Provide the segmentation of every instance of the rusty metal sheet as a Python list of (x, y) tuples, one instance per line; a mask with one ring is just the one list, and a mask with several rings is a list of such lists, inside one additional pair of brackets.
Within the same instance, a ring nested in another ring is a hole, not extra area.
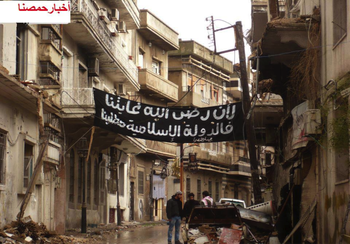
[(219, 244), (239, 244), (241, 240), (242, 235), (242, 231), (240, 230), (225, 228), (223, 228), (223, 230), (219, 240)]

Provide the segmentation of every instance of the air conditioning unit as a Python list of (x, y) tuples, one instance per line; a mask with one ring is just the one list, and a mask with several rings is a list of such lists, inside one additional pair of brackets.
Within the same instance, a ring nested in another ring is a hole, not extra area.
[(113, 21), (110, 21), (112, 22), (108, 25), (110, 26), (108, 26), (112, 36), (118, 36), (118, 26), (117, 22)]
[(127, 29), (126, 27), (126, 23), (124, 21), (120, 21), (118, 27), (118, 31), (121, 33), (126, 33)]
[(118, 21), (119, 19), (119, 10), (117, 9), (112, 9), (111, 20), (114, 21)]
[(121, 83), (117, 84), (117, 95), (120, 95), (125, 96), (126, 94), (126, 88), (124, 84), (119, 84)]
[(321, 123), (321, 113), (319, 109), (308, 109), (310, 110), (306, 110), (303, 114), (304, 120), (304, 128), (305, 136), (310, 135), (322, 134), (320, 133), (322, 132), (320, 127)]
[(88, 75), (91, 76), (99, 76), (99, 60), (96, 58), (90, 58), (88, 61)]
[(108, 13), (106, 8), (100, 8), (100, 10), (98, 12), (99, 18), (102, 20), (107, 24), (111, 23), (110, 22), (110, 20), (108, 18)]

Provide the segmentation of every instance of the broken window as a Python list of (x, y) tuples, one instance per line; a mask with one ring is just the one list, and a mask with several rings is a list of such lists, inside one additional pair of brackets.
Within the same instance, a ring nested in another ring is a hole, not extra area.
[(73, 203), (74, 201), (74, 168), (75, 158), (74, 151), (75, 150), (71, 149), (70, 153), (70, 157), (69, 174), (69, 202)]
[(5, 161), (6, 143), (6, 134), (2, 132), (0, 132), (0, 184), (5, 184), (5, 172), (6, 170), (5, 165)]
[(337, 45), (341, 40), (343, 40), (346, 34), (347, 26), (347, 0), (333, 0), (333, 45)]
[(25, 141), (24, 156), (24, 178), (23, 185), (26, 189), (28, 187), (31, 176), (32, 178), (33, 170), (33, 156), (34, 158), (33, 151), (34, 146), (30, 144), (26, 142)]
[(144, 172), (142, 171), (138, 171), (138, 194), (144, 194)]

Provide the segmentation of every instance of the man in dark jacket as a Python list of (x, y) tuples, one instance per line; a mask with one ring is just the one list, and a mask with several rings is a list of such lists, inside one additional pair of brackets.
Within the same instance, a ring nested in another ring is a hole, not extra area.
[(172, 198), (167, 201), (166, 211), (168, 220), (169, 220), (168, 239), (168, 244), (172, 244), (172, 234), (173, 228), (175, 225), (175, 244), (181, 244), (180, 239), (179, 241), (180, 230), (182, 211), (182, 203), (180, 199), (182, 198), (182, 193), (183, 192), (179, 191), (172, 196)]
[(193, 193), (189, 193), (188, 198), (189, 198), (188, 202), (187, 200), (184, 206), (183, 213), (183, 217), (186, 217), (186, 221), (187, 221), (191, 213), (193, 208), (198, 205), (200, 205), (199, 201), (194, 200), (194, 195)]

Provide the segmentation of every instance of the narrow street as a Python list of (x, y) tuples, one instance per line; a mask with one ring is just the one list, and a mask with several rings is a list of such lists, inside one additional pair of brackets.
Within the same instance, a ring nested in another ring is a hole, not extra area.
[(117, 243), (127, 243), (131, 244), (135, 243), (152, 244), (156, 244), (167, 243), (167, 237), (168, 225), (158, 225), (156, 226), (145, 227), (138, 229), (133, 229), (129, 231), (124, 231), (117, 234), (114, 237), (112, 236), (108, 239), (106, 243), (108, 244)]

